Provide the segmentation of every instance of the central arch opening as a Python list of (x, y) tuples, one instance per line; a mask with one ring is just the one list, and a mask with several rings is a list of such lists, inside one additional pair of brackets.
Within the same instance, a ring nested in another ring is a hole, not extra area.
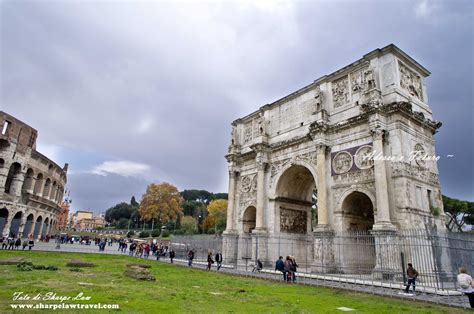
[(281, 176), (276, 187), (276, 204), (279, 211), (280, 232), (292, 234), (306, 234), (311, 232), (311, 213), (314, 209), (315, 201), (314, 197), (316, 185), (315, 184), (315, 179), (309, 169), (300, 165), (293, 165), (284, 172)]

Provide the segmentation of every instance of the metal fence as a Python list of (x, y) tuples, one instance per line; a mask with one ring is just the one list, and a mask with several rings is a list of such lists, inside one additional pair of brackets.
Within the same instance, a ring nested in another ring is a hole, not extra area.
[(381, 233), (357, 231), (338, 234), (327, 234), (323, 236), (298, 236), (282, 234), (278, 236), (246, 235), (240, 236), (233, 245), (236, 252), (232, 258), (225, 256), (227, 252), (223, 247), (223, 237), (209, 236), (174, 236), (171, 243), (178, 257), (185, 259), (190, 248), (195, 251), (195, 260), (205, 262), (209, 251), (215, 253), (223, 249), (225, 264), (237, 270), (251, 270), (259, 258), (264, 265), (264, 269), (274, 270), (275, 261), (280, 257), (293, 256), (298, 264), (298, 273), (309, 278), (319, 278), (332, 279), (346, 282), (351, 281), (371, 285), (402, 287), (407, 282), (406, 267), (410, 262), (419, 273), (417, 284), (422, 291), (435, 292), (457, 290), (456, 279), (459, 266), (464, 266), (470, 274), (474, 274), (474, 236), (470, 234), (438, 232), (434, 230), (402, 230), (395, 232)]

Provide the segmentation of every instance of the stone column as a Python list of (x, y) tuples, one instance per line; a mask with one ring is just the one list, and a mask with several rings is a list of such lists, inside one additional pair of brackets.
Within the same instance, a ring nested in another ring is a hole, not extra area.
[(21, 195), (22, 187), (24, 180), (26, 172), (21, 172), (14, 176), (11, 184), (11, 188), (10, 193), (15, 196), (18, 197), (22, 196)]
[(14, 213), (9, 212), (4, 227), (2, 231), (2, 235), (6, 235), (9, 236), (10, 232), (11, 224), (13, 220), (14, 215), (13, 215)]
[(317, 200), (318, 220), (318, 224), (317, 229), (328, 229), (328, 218), (327, 197), (326, 174), (326, 167), (325, 169), (326, 161), (326, 145), (319, 145), (316, 147), (317, 157)]
[(39, 179), (36, 179), (35, 186), (36, 188), (36, 184), (39, 184), (39, 188), (36, 194), (38, 196), (42, 197), (44, 191), (45, 183), (45, 179), (43, 178)]
[(230, 167), (229, 172), (229, 181), (228, 200), (227, 215), (227, 219), (226, 230), (230, 232), (236, 230), (235, 227), (235, 196), (236, 178), (238, 174), (238, 173), (234, 171), (232, 167)]
[(27, 212), (23, 213), (20, 223), (19, 229), (18, 232), (19, 237), (23, 237), (23, 233), (24, 229), (27, 219), (27, 213), (25, 213)]
[[(376, 196), (376, 202), (377, 214), (374, 226), (374, 230), (395, 230), (395, 228), (392, 224), (390, 218), (387, 178), (385, 160), (382, 158), (375, 158), (374, 163), (375, 184)], [(373, 139), (373, 149), (376, 157), (378, 154), (384, 155), (383, 138), (384, 140), (385, 131), (381, 129), (373, 129), (371, 132)]]
[(257, 178), (257, 193), (256, 216), (256, 225), (255, 230), (265, 230), (264, 224), (265, 208), (264, 209), (265, 201), (265, 175), (266, 163), (263, 159), (263, 156), (259, 154), (257, 157), (257, 165), (258, 169)]

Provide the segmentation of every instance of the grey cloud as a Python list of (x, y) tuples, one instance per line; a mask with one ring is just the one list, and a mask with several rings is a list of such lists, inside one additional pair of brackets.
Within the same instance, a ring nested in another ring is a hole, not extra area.
[[(438, 152), (455, 153), (456, 161), (442, 159), (439, 163), (444, 192), (454, 197), (473, 199), (473, 175), (466, 175), (474, 156), (472, 143), (456, 141), (473, 135), (472, 85), (473, 6), (470, 1), (429, 2), (424, 15), (415, 13), (420, 2), (404, 1), (399, 2), (355, 1), (329, 2), (295, 2), (264, 7), (258, 4), (232, 2), (220, 3), (200, 3), (142, 2), (138, 4), (123, 2), (24, 2), (2, 1), (1, 6), (1, 63), (0, 101), (5, 110), (37, 128), (43, 143), (104, 155), (104, 160), (126, 160), (151, 165), (146, 181), (170, 181), (182, 188), (203, 188), (215, 191), (225, 191), (227, 171), (224, 156), (229, 142), (230, 122), (307, 84), (319, 77), (345, 66), (371, 50), (393, 42), (433, 72), (428, 84), (430, 102), (436, 118), (445, 122), (437, 137)], [(96, 195), (107, 192), (109, 188), (106, 184), (88, 197), (89, 206), (101, 208), (94, 200)], [(71, 189), (83, 189), (84, 181), (70, 180)], [(148, 121), (148, 126), (139, 132), (143, 121)]]

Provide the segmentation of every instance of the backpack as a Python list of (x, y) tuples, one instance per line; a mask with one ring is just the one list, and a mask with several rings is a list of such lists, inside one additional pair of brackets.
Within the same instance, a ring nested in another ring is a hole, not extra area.
[(471, 285), (471, 281), (469, 277), (467, 276), (460, 276), (459, 280), (459, 284), (462, 289), (469, 289), (470, 285)]

